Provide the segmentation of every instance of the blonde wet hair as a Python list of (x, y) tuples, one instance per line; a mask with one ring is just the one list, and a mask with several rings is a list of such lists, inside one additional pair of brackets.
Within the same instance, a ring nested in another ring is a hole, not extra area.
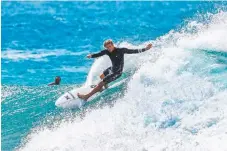
[(103, 45), (105, 48), (108, 44), (112, 44), (113, 46), (113, 41), (110, 39), (106, 40), (105, 40), (103, 44)]

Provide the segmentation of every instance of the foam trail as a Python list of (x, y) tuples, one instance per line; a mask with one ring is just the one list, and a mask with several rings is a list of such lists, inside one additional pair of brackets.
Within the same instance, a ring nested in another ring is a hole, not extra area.
[[(208, 72), (214, 64), (218, 64), (215, 57), (209, 57), (199, 51), (191, 51), (191, 49), (208, 49), (212, 46), (213, 51), (226, 51), (226, 39), (220, 39), (218, 38), (226, 36), (227, 26), (227, 13), (222, 12), (211, 16), (212, 18), (209, 24), (194, 24), (199, 32), (192, 32), (188, 29), (191, 22), (180, 31), (172, 31), (166, 35), (156, 40), (153, 44), (161, 46), (155, 48), (155, 52), (150, 51), (149, 54), (142, 54), (137, 58), (136, 65), (138, 69), (128, 84), (127, 92), (123, 98), (117, 100), (113, 108), (107, 107), (90, 112), (82, 121), (76, 116), (72, 122), (63, 122), (59, 125), (51, 129), (44, 127), (36, 128), (25, 140), (25, 144), (21, 146), (18, 150), (116, 150), (227, 150), (226, 142), (227, 136), (226, 132), (227, 116), (226, 112), (227, 108), (226, 102), (227, 94), (226, 86), (223, 88), (220, 84), (212, 80), (212, 75)], [(90, 76), (95, 73), (102, 61), (98, 60), (93, 66), (89, 75)], [(125, 66), (126, 68), (134, 67), (134, 62)], [(201, 71), (193, 70), (200, 65)], [(219, 75), (226, 76), (226, 72), (220, 72)], [(120, 43), (122, 45), (132, 47), (127, 43)], [(212, 33), (212, 38), (208, 33)], [(213, 46), (212, 44), (206, 42), (213, 42)]]

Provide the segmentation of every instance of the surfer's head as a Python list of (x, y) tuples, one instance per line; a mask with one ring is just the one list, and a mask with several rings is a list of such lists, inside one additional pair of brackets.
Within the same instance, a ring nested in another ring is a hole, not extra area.
[(115, 48), (112, 40), (110, 39), (106, 40), (104, 43), (104, 47), (110, 52), (114, 51)]
[(60, 84), (61, 78), (60, 76), (56, 76), (55, 79), (55, 84), (58, 84), (56, 85)]

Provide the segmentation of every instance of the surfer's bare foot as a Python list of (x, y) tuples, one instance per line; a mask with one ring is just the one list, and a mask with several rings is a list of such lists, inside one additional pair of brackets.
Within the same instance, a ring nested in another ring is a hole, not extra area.
[(88, 97), (85, 95), (77, 93), (77, 96), (81, 99), (85, 101), (87, 101)]

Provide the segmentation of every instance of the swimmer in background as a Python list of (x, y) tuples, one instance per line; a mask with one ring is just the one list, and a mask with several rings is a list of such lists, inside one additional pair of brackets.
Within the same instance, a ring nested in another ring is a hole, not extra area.
[(55, 79), (55, 81), (47, 85), (49, 86), (56, 85), (60, 85), (61, 77), (60, 76), (56, 76)]

